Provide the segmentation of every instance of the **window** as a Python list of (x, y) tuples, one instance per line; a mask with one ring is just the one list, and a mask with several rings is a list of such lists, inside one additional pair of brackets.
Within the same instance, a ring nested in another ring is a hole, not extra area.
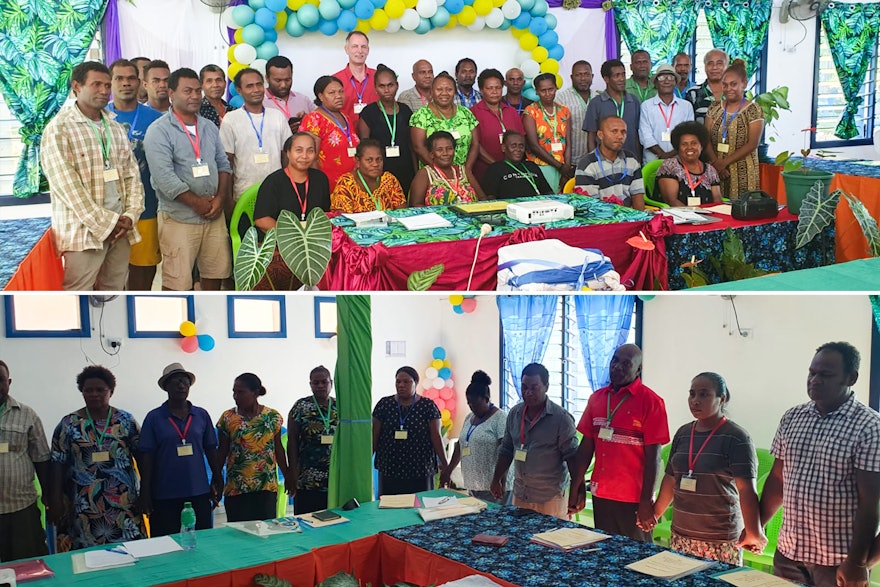
[[(546, 353), (542, 362), (550, 373), (550, 382), (547, 397), (564, 408), (578, 420), (585, 409), (589, 397), (593, 391), (584, 368), (584, 363), (577, 323), (574, 296), (559, 296), (555, 321)], [(511, 374), (504, 361), (503, 338), (502, 336), (502, 379), (500, 403), (501, 407), (508, 408), (520, 401), (514, 386)], [(637, 300), (633, 318), (633, 323), (627, 343), (638, 343), (640, 336), (642, 303)]]
[(335, 297), (314, 297), (314, 316), (315, 338), (331, 338), (337, 334), (337, 314), (336, 301)]
[(10, 338), (23, 337), (90, 337), (90, 322), (87, 296), (68, 295), (13, 295), (5, 296), (6, 336)]
[(286, 309), (284, 296), (245, 296), (227, 295), (228, 333), (229, 338), (286, 338)]
[(130, 338), (173, 338), (180, 337), (181, 324), (187, 321), (194, 322), (194, 299), (192, 295), (181, 296), (169, 295), (140, 296), (136, 295), (130, 295), (126, 297)]
[(859, 93), (863, 98), (863, 102), (856, 116), (856, 124), (859, 134), (851, 139), (845, 140), (834, 135), (835, 130), (846, 107), (846, 102), (842, 91), (830, 48), (825, 33), (817, 18), (817, 33), (819, 40), (816, 49), (816, 70), (814, 76), (814, 94), (811, 126), (817, 128), (811, 139), (811, 148), (864, 145), (873, 143), (872, 135), (877, 123), (877, 102), (878, 96), (876, 90), (877, 52), (876, 47), (869, 65), (865, 80)]

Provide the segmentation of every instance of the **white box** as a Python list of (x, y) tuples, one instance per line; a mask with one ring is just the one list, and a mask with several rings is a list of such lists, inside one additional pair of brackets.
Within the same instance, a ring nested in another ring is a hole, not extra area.
[(552, 222), (574, 218), (574, 208), (570, 204), (550, 199), (511, 203), (507, 205), (507, 215), (511, 218), (525, 224), (534, 224)]

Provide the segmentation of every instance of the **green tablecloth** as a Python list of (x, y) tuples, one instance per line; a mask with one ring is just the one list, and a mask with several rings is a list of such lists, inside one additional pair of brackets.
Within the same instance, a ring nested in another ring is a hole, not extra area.
[(691, 291), (863, 291), (880, 292), (880, 258), (871, 258), (809, 269), (787, 272), (781, 274), (724, 283), (697, 288)]

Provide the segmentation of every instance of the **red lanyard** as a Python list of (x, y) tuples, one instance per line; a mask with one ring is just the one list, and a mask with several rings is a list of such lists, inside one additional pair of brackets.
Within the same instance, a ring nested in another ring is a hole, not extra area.
[(693, 445), (696, 422), (693, 423), (691, 433), (688, 458), (689, 470), (688, 476), (692, 476), (696, 462), (703, 450), (705, 448), (709, 441), (719, 428), (727, 421), (726, 417), (722, 417), (722, 418), (712, 431), (710, 432), (697, 453), (695, 457), (693, 454)]
[[(521, 426), (520, 430), (521, 446), (525, 446), (525, 436), (526, 428), (525, 430), (526, 414), (526, 407), (524, 406), (522, 414)], [(528, 431), (530, 431), (534, 426), (543, 413), (543, 409), (535, 418), (529, 421), (529, 426)]]
[(290, 180), (299, 202), (301, 209), (301, 220), (305, 222), (307, 209), (307, 203), (309, 184), (308, 175), (305, 184), (305, 191), (304, 195), (301, 195), (297, 186), (288, 168), (283, 169)]
[(182, 432), (172, 417), (169, 417), (168, 420), (174, 428), (180, 438), (182, 444), (186, 444), (186, 436), (190, 427), (193, 418), (192, 414), (189, 414), (184, 430)]
[(461, 179), (458, 173), (457, 166), (453, 165), (453, 174), (455, 181), (454, 185), (450, 183), (444, 172), (435, 165), (432, 165), (440, 178), (447, 186), (452, 191), (458, 196), (462, 196), (462, 189), (460, 185)]
[(201, 165), (200, 148), (200, 143), (198, 131), (198, 121), (196, 121), (195, 128), (195, 140), (193, 140), (193, 136), (189, 131), (186, 124), (176, 111), (172, 109), (175, 116), (182, 126), (184, 131), (192, 146), (194, 151), (197, 163)]
[(668, 119), (665, 113), (663, 107), (663, 102), (661, 101), (657, 103), (664, 121), (668, 132), (671, 127), (671, 125), (674, 112), (675, 103), (673, 100), (672, 105), (671, 103)]
[[(686, 176), (686, 180), (687, 184), (690, 189), (692, 194), (694, 194), (696, 189), (703, 181), (703, 174), (700, 175), (696, 182), (692, 182), (692, 177), (687, 167), (683, 164), (682, 166), (684, 169)], [(705, 173), (705, 167), (704, 170)]]
[(271, 94), (267, 92), (267, 94), (276, 106), (284, 113), (287, 118), (290, 118), (290, 111), (287, 106), (286, 101), (283, 103), (279, 101)]

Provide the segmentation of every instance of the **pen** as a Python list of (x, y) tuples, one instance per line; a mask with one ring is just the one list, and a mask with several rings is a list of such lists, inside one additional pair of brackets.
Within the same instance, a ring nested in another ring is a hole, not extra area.
[(116, 554), (129, 555), (128, 551), (125, 550), (120, 548), (110, 548), (112, 549), (107, 549), (107, 552), (115, 553)]
[(580, 552), (588, 553), (591, 552), (596, 552), (602, 550), (601, 548), (593, 548), (591, 549), (587, 549)]

